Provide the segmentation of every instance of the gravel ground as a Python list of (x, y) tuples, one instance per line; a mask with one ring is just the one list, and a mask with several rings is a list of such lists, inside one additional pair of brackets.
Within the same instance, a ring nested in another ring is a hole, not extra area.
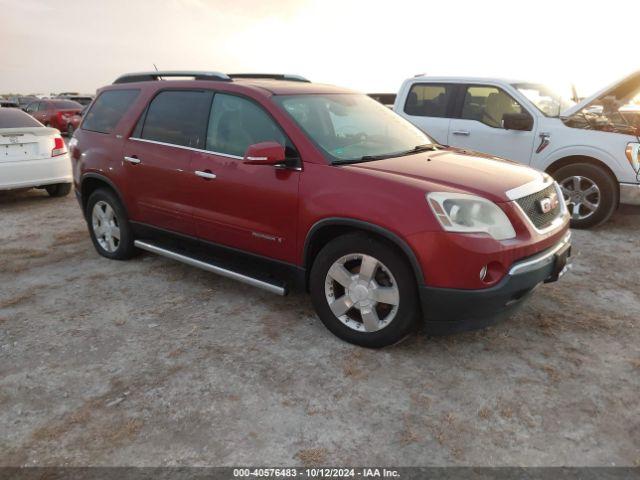
[(149, 254), (127, 262), (108, 261), (95, 253), (73, 195), (55, 200), (40, 191), (0, 193), (0, 465), (154, 465), (317, 464), (350, 465), (640, 465), (640, 259), (638, 235), (640, 209), (625, 208), (601, 229), (574, 232), (574, 270), (557, 283), (542, 286), (518, 315), (486, 330), (433, 339), (419, 334), (392, 348), (372, 352), (343, 343), (323, 328), (305, 295), (280, 297)]

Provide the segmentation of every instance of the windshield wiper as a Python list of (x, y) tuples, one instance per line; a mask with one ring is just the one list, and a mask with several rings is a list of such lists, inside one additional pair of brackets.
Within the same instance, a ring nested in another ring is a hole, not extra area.
[(331, 163), (335, 164), (333, 165), (350, 164), (371, 161), (380, 160), (388, 158), (399, 157), (421, 152), (428, 151), (433, 151), (438, 149), (439, 145), (430, 143), (416, 146), (409, 150), (401, 152), (397, 152), (393, 153), (376, 155), (364, 155), (358, 159), (344, 160), (337, 160)]

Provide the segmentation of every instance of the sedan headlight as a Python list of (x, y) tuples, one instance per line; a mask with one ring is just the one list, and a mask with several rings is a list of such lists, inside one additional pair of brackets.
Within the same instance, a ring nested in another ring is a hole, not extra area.
[(484, 198), (473, 195), (465, 194), (441, 192), (433, 192), (426, 195), (427, 200), (437, 219), (446, 231), (465, 233), (486, 233), (498, 240), (504, 240), (513, 238), (517, 235), (510, 221), (502, 209), (492, 202)]

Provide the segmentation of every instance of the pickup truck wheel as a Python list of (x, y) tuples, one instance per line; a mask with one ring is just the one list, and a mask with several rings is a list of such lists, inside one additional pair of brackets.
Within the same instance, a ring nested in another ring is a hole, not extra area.
[(589, 228), (605, 222), (611, 217), (618, 203), (618, 193), (614, 179), (603, 169), (594, 165), (585, 163), (576, 163), (561, 168), (554, 173), (554, 178), (558, 181), (564, 196), (571, 219), (571, 228)]
[(112, 259), (124, 260), (132, 257), (136, 252), (134, 245), (133, 233), (124, 209), (116, 195), (111, 191), (103, 189), (98, 189), (89, 196), (86, 209), (86, 217), (90, 233), (94, 246), (100, 255)]
[(65, 196), (69, 194), (71, 190), (71, 183), (60, 183), (58, 184), (48, 185), (44, 187), (48, 194), (52, 197), (61, 197)]
[(411, 269), (403, 257), (387, 245), (373, 238), (360, 234), (349, 234), (333, 240), (320, 251), (313, 264), (310, 277), (310, 290), (313, 304), (321, 320), (330, 331), (343, 340), (363, 347), (378, 348), (397, 343), (406, 337), (416, 326), (420, 312), (415, 278)]

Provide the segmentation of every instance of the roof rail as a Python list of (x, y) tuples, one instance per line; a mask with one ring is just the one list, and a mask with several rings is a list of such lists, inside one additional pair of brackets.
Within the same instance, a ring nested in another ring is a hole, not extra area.
[(312, 83), (307, 79), (299, 75), (289, 74), (277, 74), (255, 73), (233, 73), (228, 75), (232, 79), (238, 78), (239, 79), (267, 79), (280, 80), (301, 82)]
[(152, 71), (148, 72), (141, 72), (124, 74), (117, 78), (113, 83), (118, 84), (135, 82), (160, 80), (166, 77), (192, 77), (196, 80), (230, 81), (232, 79), (227, 75), (220, 72), (192, 71)]

